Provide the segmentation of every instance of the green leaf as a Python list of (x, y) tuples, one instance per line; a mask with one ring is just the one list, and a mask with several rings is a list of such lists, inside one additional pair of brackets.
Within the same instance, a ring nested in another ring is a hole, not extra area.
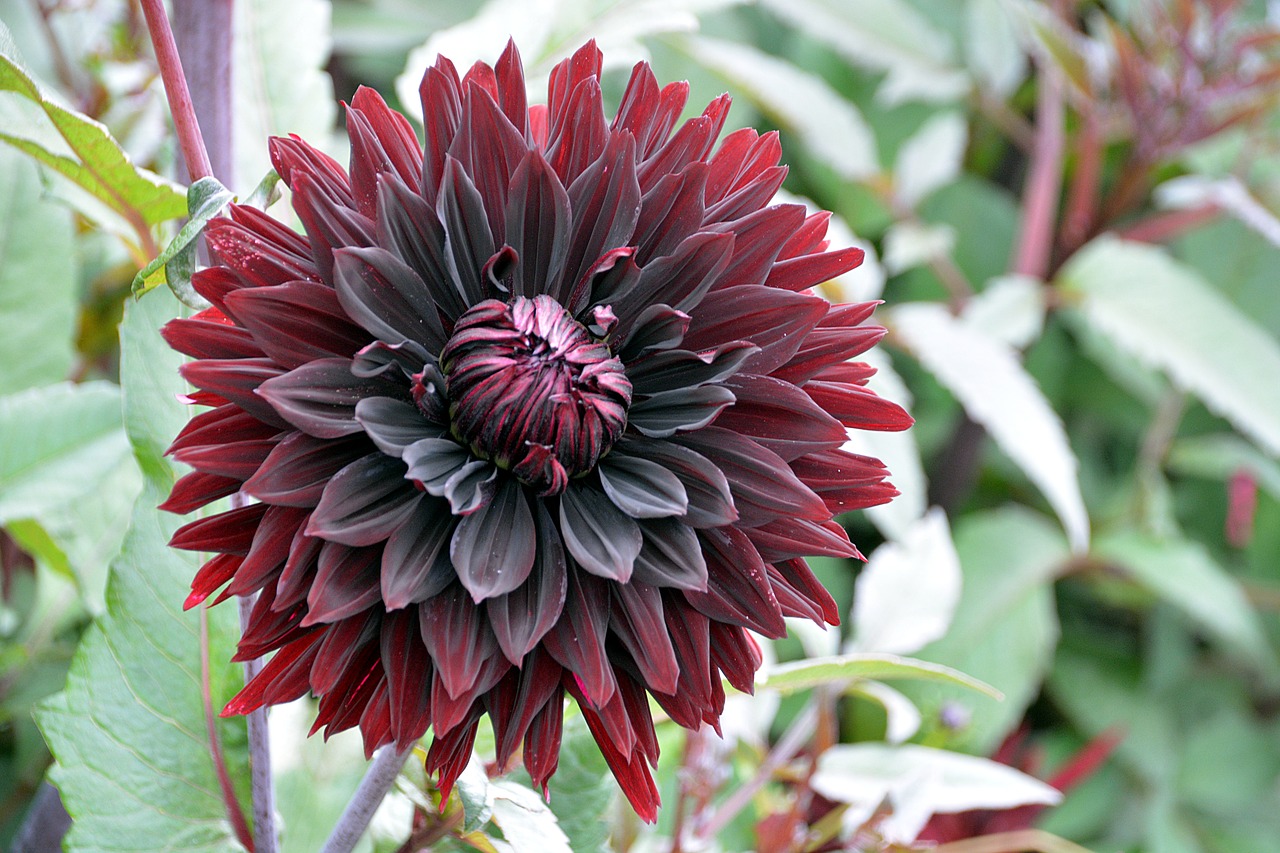
[(926, 368), (958, 399), (971, 419), (982, 425), (1006, 454), (1029, 476), (1054, 508), (1075, 550), (1084, 550), (1089, 540), (1089, 521), (1077, 477), (1078, 463), (1069, 445), (1060, 419), (1010, 346), (955, 318), (940, 304), (918, 302), (898, 306), (891, 312), (891, 327)]
[(1177, 474), (1203, 477), (1225, 482), (1235, 473), (1243, 471), (1256, 478), (1260, 486), (1272, 495), (1276, 500), (1280, 500), (1280, 464), (1262, 453), (1250, 443), (1235, 434), (1210, 434), (1179, 439), (1171, 446), (1167, 461), (1170, 471)]
[[(113, 563), (107, 591), (107, 613), (88, 630), (72, 663), (66, 690), (43, 705), (38, 719), (58, 763), (50, 772), (74, 821), (67, 843), (68, 850), (154, 851), (159, 850), (238, 851), (212, 763), (202, 697), (199, 613), (180, 610), (199, 556), (169, 549), (166, 542), (181, 521), (156, 510), (174, 474), (155, 452), (156, 435), (171, 435), (184, 416), (175, 395), (182, 389), (172, 354), (158, 334), (158, 315), (175, 307), (172, 298), (129, 304), (122, 332), (124, 404), (131, 438), (149, 476), (119, 558)], [(235, 608), (223, 607), (209, 611), (210, 692), (215, 713), (241, 686), (241, 668), (229, 662), (239, 632)], [(214, 724), (233, 780), (247, 780), (246, 734), (243, 718), (215, 719)]]
[[(185, 208), (182, 190), (179, 185), (134, 164), (103, 124), (53, 102), (13, 59), (11, 51), (5, 50), (0, 56), (0, 91), (25, 100), (26, 104), (13, 102), (13, 98), (1, 98), (5, 108), (0, 113), (0, 140), (7, 142), (65, 177), (122, 217), (144, 227), (183, 216)], [(6, 30), (0, 39), (0, 50), (8, 39)]]
[(265, 174), (272, 166), (266, 147), (269, 136), (293, 133), (325, 149), (336, 120), (336, 104), (331, 77), (325, 70), (332, 45), (330, 24), (331, 4), (320, 0), (240, 0), (234, 7), (233, 86), (237, 117), (233, 130), (236, 155), (235, 173), (239, 182)]
[(966, 31), (964, 40), (966, 65), (977, 82), (1001, 98), (1011, 94), (1026, 76), (1028, 62), (1019, 40), (1014, 14), (1005, 0), (968, 0), (965, 23)]
[(574, 853), (565, 834), (558, 825), (555, 814), (537, 793), (522, 785), (504, 780), (491, 784), (492, 812), (493, 821), (501, 830), (504, 838), (515, 853)]
[(0, 329), (4, 329), (0, 339), (0, 395), (61, 380), (69, 375), (74, 361), (78, 288), (71, 213), (55, 205), (44, 203), (37, 168), (19, 153), (0, 147)]
[(828, 45), (853, 64), (888, 73), (877, 94), (877, 98), (892, 105), (907, 100), (946, 101), (962, 96), (969, 88), (968, 78), (954, 65), (954, 45), (947, 33), (936, 28), (908, 2), (901, 0), (860, 0), (856, 4), (832, 0), (764, 0), (768, 8), (807, 35)]
[(167, 284), (177, 297), (189, 306), (198, 309), (208, 307), (208, 303), (191, 288), (191, 276), (198, 238), (210, 220), (221, 212), (234, 198), (233, 194), (213, 177), (206, 177), (198, 180), (189, 187), (187, 193), (188, 220), (167, 247), (134, 277), (131, 288), (133, 295), (139, 297), (160, 284)]
[(482, 765), (473, 759), (457, 779), (456, 788), (464, 812), (463, 833), (469, 833), (477, 830), (489, 822), (494, 810), (494, 798), (488, 778)]
[(868, 178), (880, 172), (875, 140), (858, 109), (821, 79), (783, 60), (746, 45), (705, 38), (683, 38), (675, 42), (698, 63), (718, 74), (799, 139), (813, 155), (827, 164), (842, 177), (853, 181)]
[(1172, 539), (1158, 539), (1136, 532), (1126, 532), (1100, 538), (1095, 547), (1095, 556), (1115, 564), (1146, 589), (1184, 612), (1205, 629), (1264, 672), (1275, 675), (1278, 664), (1259, 619), (1236, 580), (1219, 566), (1198, 542)]
[(1058, 276), (1063, 293), (1078, 300), (1086, 321), (1147, 364), (1160, 368), (1181, 388), (1198, 396), (1204, 403), (1258, 443), (1272, 455), (1280, 455), (1280, 382), (1280, 343), (1219, 294), (1194, 271), (1153, 247), (1103, 236), (1080, 251)]
[(894, 169), (894, 191), (899, 201), (909, 209), (914, 209), (919, 202), (934, 191), (956, 179), (962, 170), (964, 153), (967, 145), (968, 129), (964, 118), (959, 112), (945, 111), (932, 116), (899, 149)]
[(81, 499), (128, 455), (128, 446), (120, 424), (120, 393), (117, 387), (104, 381), (75, 385), (66, 383), (29, 389), (0, 399), (0, 523), (31, 518)]
[(955, 669), (926, 661), (889, 654), (869, 653), (854, 653), (844, 655), (810, 659), (777, 665), (757, 674), (756, 688), (791, 693), (822, 686), (837, 685), (864, 679), (890, 680), (899, 679), (941, 682), (981, 693), (999, 701), (1002, 697), (1001, 692), (992, 686)]
[(949, 746), (988, 755), (1017, 723), (1036, 694), (1052, 660), (1059, 630), (1051, 582), (1070, 553), (1060, 532), (1044, 517), (1018, 506), (1005, 509), (964, 517), (956, 522), (954, 539), (964, 572), (961, 598), (947, 635), (916, 653), (919, 658), (957, 669), (992, 686), (1006, 697), (1001, 704), (945, 684), (909, 684), (902, 688), (936, 727), (945, 708), (966, 711), (971, 722), (953, 735)]
[[(607, 853), (610, 830), (609, 813), (619, 788), (580, 714), (569, 714), (565, 720), (557, 772), (548, 782), (550, 810), (555, 814), (561, 831), (568, 837), (570, 848), (577, 853)], [(522, 769), (511, 775), (523, 785), (529, 784), (528, 776)]]

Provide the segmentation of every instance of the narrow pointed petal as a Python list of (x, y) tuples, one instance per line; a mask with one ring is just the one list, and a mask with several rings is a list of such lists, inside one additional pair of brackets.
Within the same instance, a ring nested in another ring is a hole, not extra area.
[(344, 467), (327, 484), (307, 526), (308, 535), (351, 546), (373, 545), (384, 541), (410, 518), (423, 495), (404, 478), (405, 465), (398, 459), (376, 451)]
[(535, 503), (537, 537), (534, 565), (525, 583), (506, 594), (491, 597), (486, 600), (486, 609), (492, 628), (507, 659), (517, 665), (534, 649), (542, 638), (560, 620), (567, 593), (567, 563), (564, 548), (554, 522), (543, 503), (539, 500)]
[(450, 555), (461, 582), (477, 603), (489, 598), (511, 592), (525, 582), (534, 566), (537, 542), (533, 516), (523, 487), (514, 479), (503, 478), (490, 501), (476, 511), (463, 517), (453, 535), (450, 545)]

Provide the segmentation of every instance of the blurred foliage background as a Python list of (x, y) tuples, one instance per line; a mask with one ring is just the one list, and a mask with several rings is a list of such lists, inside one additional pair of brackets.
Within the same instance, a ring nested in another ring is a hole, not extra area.
[[(233, 191), (246, 197), (267, 171), (266, 135), (293, 132), (345, 156), (339, 103), (367, 84), (413, 116), (420, 72), (439, 51), (464, 68), (516, 39), (536, 94), (553, 64), (594, 36), (610, 68), (605, 98), (616, 104), (631, 64), (648, 58), (660, 80), (689, 79), (691, 112), (726, 90), (735, 97), (729, 125), (781, 130), (788, 192), (833, 212), (831, 240), (868, 248), (865, 266), (825, 286), (833, 300), (884, 299), (876, 389), (910, 408), (918, 423), (908, 434), (860, 435), (853, 449), (885, 459), (903, 495), (890, 505), (843, 519), (870, 562), (814, 561), (847, 615), (840, 631), (798, 630), (765, 650), (769, 664), (758, 696), (731, 700), (723, 738), (662, 726), (664, 809), (657, 827), (641, 827), (613, 804), (613, 780), (573, 720), (549, 809), (514, 779), (488, 779), (481, 761), (449, 804), (410, 765), (362, 849), (855, 850), (908, 849), (1243, 853), (1275, 849), (1280, 833), (1280, 160), (1280, 6), (1259, 0), (353, 0), (236, 0)], [(161, 86), (139, 9), (127, 0), (0, 0), (0, 386), (0, 845), (30, 843), (31, 805), (49, 768), (76, 822), (67, 849), (162, 849), (240, 850), (212, 781), (200, 694), (229, 698), (242, 676), (227, 664), (235, 615), (179, 611), (193, 563), (164, 549), (165, 524), (152, 509), (170, 471), (159, 453), (182, 419), (175, 360), (153, 332), (180, 307), (163, 289), (133, 302), (133, 277), (173, 235), (188, 206)], [(365, 768), (356, 743), (303, 741), (308, 712), (288, 707), (272, 714), (284, 850), (314, 850)], [(244, 724), (220, 721), (219, 739), (233, 771), (245, 767)], [(1061, 804), (1046, 809), (1034, 776), (1066, 791)], [(991, 685), (1004, 699), (973, 689), (956, 671)]]

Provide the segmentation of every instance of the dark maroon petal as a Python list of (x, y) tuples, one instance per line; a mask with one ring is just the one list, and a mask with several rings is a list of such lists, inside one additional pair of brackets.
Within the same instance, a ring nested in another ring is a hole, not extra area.
[[(701, 116), (688, 121), (673, 135), (646, 157), (640, 168), (638, 176), (643, 191), (648, 192), (664, 175), (681, 172), (688, 164), (702, 159), (710, 150), (724, 123), (730, 101), (729, 95), (722, 95), (710, 103)], [(682, 101), (688, 92), (677, 91), (673, 93)], [(664, 89), (663, 96), (668, 94)]]
[(361, 432), (362, 428), (355, 418), (355, 406), (362, 398), (380, 396), (404, 396), (406, 390), (382, 377), (357, 378), (352, 372), (350, 359), (328, 358), (313, 361), (264, 382), (255, 391), (282, 418), (307, 434), (322, 438), (336, 438)]
[(821, 407), (846, 426), (867, 430), (888, 431), (901, 431), (911, 426), (915, 421), (897, 404), (882, 398), (869, 389), (859, 386), (840, 383), (812, 380), (803, 386), (804, 391)]
[(805, 519), (781, 518), (761, 526), (747, 529), (746, 533), (756, 547), (763, 560), (768, 563), (810, 555), (839, 557), (862, 558), (856, 547), (852, 545), (842, 527), (833, 521), (817, 522)]
[(511, 671), (501, 685), (510, 685), (511, 689), (500, 691), (496, 689), (486, 697), (486, 705), (493, 721), (498, 763), (505, 766), (528, 732), (538, 713), (559, 691), (563, 668), (544, 653), (538, 652), (530, 655), (519, 672)]
[(633, 580), (661, 587), (705, 591), (707, 583), (707, 566), (694, 529), (681, 519), (665, 518), (639, 521), (643, 537), (643, 546), (636, 559)]
[(828, 519), (830, 514), (822, 500), (795, 476), (784, 460), (758, 443), (731, 431), (714, 427), (708, 427), (696, 432), (678, 434), (673, 440), (705, 456), (725, 475), (743, 526), (756, 526), (782, 516), (795, 516), (821, 521)]
[(743, 626), (770, 638), (783, 637), (786, 631), (784, 619), (768, 580), (765, 565), (744, 532), (732, 527), (700, 531), (699, 537), (703, 544), (708, 566), (708, 583), (706, 592), (685, 591), (684, 595), (691, 605), (715, 621)]
[(627, 649), (644, 679), (646, 686), (658, 692), (671, 693), (676, 689), (679, 673), (679, 667), (663, 615), (662, 598), (657, 588), (633, 579), (630, 583), (612, 586), (616, 606), (609, 627)]
[(651, 771), (642, 752), (623, 753), (617, 748), (615, 733), (602, 723), (599, 716), (589, 708), (583, 708), (583, 716), (611, 770), (638, 816), (647, 823), (656, 823), (660, 797)]
[(303, 626), (331, 622), (357, 614), (375, 604), (380, 598), (378, 571), (381, 549), (373, 547), (351, 547), (334, 542), (325, 542), (321, 548), (318, 560), (318, 570), (307, 596), (308, 613), (302, 621)]
[(210, 312), (218, 312), (215, 308), (188, 318), (178, 318), (171, 320), (162, 327), (161, 333), (167, 343), (177, 351), (197, 359), (232, 359), (261, 357), (264, 353), (247, 329), (236, 326), (225, 320), (216, 319)]
[(519, 256), (512, 287), (513, 295), (531, 297), (544, 290), (548, 282), (560, 280), (567, 255), (571, 217), (569, 197), (561, 182), (539, 151), (534, 149), (527, 152), (512, 176), (510, 194), (507, 200), (505, 240)]
[(513, 175), (527, 150), (523, 135), (502, 112), (491, 93), (476, 85), (465, 85), (461, 124), (449, 150), (450, 157), (455, 158), (474, 182), (488, 216), (490, 232), (496, 236), (504, 233), (508, 190)]
[(428, 199), (434, 200), (441, 185), (447, 151), (457, 130), (461, 116), (461, 84), (454, 66), (446, 57), (438, 57), (436, 64), (426, 70), (419, 91), (424, 115), (432, 118), (424, 124), (425, 146), (421, 187), (423, 195)]
[(483, 709), (477, 706), (453, 727), (445, 731), (437, 721), (435, 725), (436, 736), (428, 750), (425, 768), (427, 773), (438, 773), (438, 786), (443, 801), (447, 801), (457, 780), (472, 757), (479, 719)]
[(547, 792), (547, 779), (556, 772), (563, 728), (564, 712), (563, 689), (556, 689), (543, 707), (535, 716), (525, 737), (523, 753), (523, 762), (534, 786), (541, 789), (545, 796)]
[(611, 295), (608, 299), (625, 330), (652, 303), (661, 303), (692, 314), (721, 276), (728, 264), (734, 247), (734, 235), (700, 232), (682, 241), (671, 254), (652, 261), (645, 266), (630, 288)]
[(664, 304), (653, 304), (641, 312), (625, 338), (617, 355), (626, 363), (631, 363), (646, 353), (669, 350), (679, 345), (690, 322), (689, 315)]
[(412, 268), (423, 281), (431, 283), (429, 295), (448, 318), (454, 319), (469, 307), (451, 274), (446, 251), (446, 233), (433, 205), (403, 182), (383, 173), (378, 182), (377, 234), (378, 244), (393, 253)]
[(804, 205), (782, 204), (756, 211), (735, 221), (711, 226), (713, 231), (726, 231), (735, 235), (734, 253), (718, 284), (719, 287), (763, 285), (788, 237), (803, 225), (805, 217)]
[(634, 141), (629, 134), (611, 137), (605, 151), (567, 187), (573, 221), (564, 273), (558, 282), (548, 282), (544, 291), (573, 311), (577, 309), (571, 296), (586, 280), (587, 274), (601, 257), (612, 249), (628, 245), (639, 214), (640, 204), (640, 189), (636, 182)]
[(244, 485), (244, 492), (260, 500), (279, 505), (309, 507), (316, 505), (328, 480), (343, 467), (368, 452), (369, 447), (362, 437), (356, 436), (336, 441), (319, 440), (303, 433), (293, 433), (278, 444), (267, 457), (257, 472)]
[(775, 566), (766, 564), (766, 572), (772, 592), (784, 617), (804, 619), (825, 627), (825, 619), (821, 607), (807, 597), (785, 580)]
[(525, 582), (534, 566), (537, 542), (532, 512), (522, 486), (511, 477), (503, 477), (497, 486), (491, 500), (460, 521), (450, 542), (450, 556), (462, 584), (477, 603), (488, 598), (509, 593)]
[(392, 345), (408, 340), (420, 343), (431, 353), (438, 353), (447, 340), (435, 304), (426, 285), (413, 269), (387, 250), (375, 247), (363, 249), (342, 249), (335, 253), (335, 291), (343, 309), (367, 331)]
[(610, 617), (608, 588), (604, 581), (582, 572), (570, 569), (568, 580), (568, 590), (563, 616), (543, 639), (543, 648), (557, 661), (578, 679), (582, 691), (591, 702), (598, 706), (607, 704), (617, 687), (616, 679), (605, 648), (605, 641)]
[(804, 392), (789, 383), (769, 377), (740, 373), (724, 381), (724, 387), (733, 392), (736, 402), (721, 414), (715, 425), (749, 437), (771, 450), (787, 461), (821, 450), (839, 448), (847, 439), (846, 430), (841, 424), (816, 405)]
[(708, 207), (705, 216), (706, 223), (715, 223), (738, 220), (760, 209), (771, 201), (782, 186), (788, 172), (786, 166), (776, 166), (769, 168), (722, 200)]
[(643, 458), (614, 452), (600, 461), (598, 472), (605, 492), (614, 505), (633, 518), (658, 518), (685, 515), (689, 502), (685, 487), (675, 475), (661, 465)]
[(180, 478), (174, 485), (167, 499), (158, 506), (159, 509), (179, 515), (189, 513), (218, 499), (239, 492), (242, 480), (194, 471)]
[(455, 520), (445, 501), (423, 499), (416, 504), (412, 515), (389, 535), (382, 554), (380, 580), (382, 597), (387, 610), (397, 610), (410, 604), (424, 601), (441, 592), (458, 577), (448, 557), (448, 545), (455, 526)]
[(422, 638), (436, 666), (436, 672), (450, 696), (459, 697), (471, 691), (475, 684), (477, 675), (485, 661), (500, 653), (495, 638), (471, 596), (461, 585), (453, 585), (444, 592), (419, 605), (419, 612)]
[(327, 694), (335, 691), (344, 679), (349, 679), (353, 673), (367, 669), (372, 660), (382, 618), (374, 609), (336, 622), (323, 632), (324, 640), (320, 647), (311, 672), (311, 687), (318, 694)]
[(823, 299), (762, 286), (746, 285), (713, 291), (706, 296), (692, 315), (693, 319), (682, 346), (689, 349), (709, 349), (731, 341), (745, 340), (759, 347), (761, 351), (748, 358), (742, 369), (747, 372), (764, 375), (789, 361), (799, 349), (808, 333), (826, 315), (828, 303)]
[(712, 527), (731, 524), (739, 519), (725, 474), (708, 458), (690, 448), (673, 443), (637, 437), (629, 437), (618, 445), (618, 451), (643, 458), (656, 463), (675, 474), (685, 488), (689, 504), (685, 518), (686, 523), (694, 527)]
[(654, 697), (675, 722), (687, 728), (698, 729), (703, 721), (705, 710), (712, 704), (713, 692), (710, 658), (709, 619), (688, 605), (683, 597), (684, 593), (666, 593), (664, 597), (664, 616), (680, 668), (680, 675), (676, 691), (671, 694), (654, 692)]
[(523, 136), (528, 137), (528, 110), (526, 84), (520, 54), (513, 40), (509, 41), (495, 66), (495, 80), (499, 94), (497, 99), (505, 116), (519, 131)]
[(432, 662), (420, 635), (418, 611), (412, 610), (387, 615), (382, 622), (380, 647), (383, 669), (387, 674), (390, 726), (398, 749), (403, 749), (420, 739), (430, 725), (429, 697), (432, 672)]
[(279, 441), (279, 431), (272, 427), (253, 420), (254, 424), (262, 427), (271, 434), (266, 438), (227, 442), (223, 444), (204, 444), (171, 450), (173, 457), (178, 461), (188, 465), (200, 472), (228, 477), (243, 481), (253, 476)]
[(267, 508), (259, 523), (249, 552), (238, 569), (235, 577), (227, 590), (228, 594), (244, 596), (255, 593), (276, 577), (287, 558), (292, 540), (307, 519), (308, 510), (289, 507), (272, 506)]
[(570, 95), (565, 109), (554, 114), (546, 148), (548, 161), (564, 183), (571, 183), (580, 175), (600, 156), (610, 136), (604, 115), (600, 84), (597, 78), (591, 77), (578, 82)]
[(550, 76), (548, 88), (548, 109), (553, 123), (563, 122), (570, 108), (570, 96), (580, 84), (590, 78), (600, 79), (603, 66), (603, 55), (593, 38), (582, 46), (568, 59), (562, 61), (554, 67)]
[(352, 374), (360, 378), (370, 378), (386, 374), (394, 368), (399, 370), (405, 377), (411, 379), (423, 369), (427, 363), (434, 360), (424, 347), (416, 342), (407, 340), (397, 344), (389, 344), (379, 339), (360, 349), (352, 359)]
[(290, 553), (276, 583), (274, 607), (280, 610), (288, 610), (304, 603), (310, 584), (318, 570), (318, 557), (324, 541), (304, 535), (304, 530), (299, 530), (290, 546)]
[(610, 128), (614, 132), (627, 129), (636, 138), (639, 151), (644, 152), (650, 137), (653, 133), (656, 122), (660, 95), (659, 84), (648, 63), (644, 62), (637, 62), (632, 71), (617, 112)]
[(723, 410), (734, 402), (734, 393), (724, 386), (705, 385), (693, 388), (683, 388), (647, 395), (633, 403), (628, 413), (628, 424), (646, 436), (655, 438), (672, 436), (678, 432), (702, 429), (718, 417)]
[(204, 289), (201, 279), (228, 275), (247, 286), (271, 286), (294, 280), (319, 280), (319, 273), (312, 258), (308, 244), (295, 233), (254, 208), (231, 205), (228, 209), (231, 218), (219, 217), (210, 220), (203, 233), (212, 257), (227, 266), (198, 271), (192, 280), (198, 291), (216, 305), (220, 302)]
[(446, 158), (440, 191), (436, 206), (438, 216), (446, 231), (446, 259), (451, 277), (468, 308), (488, 297), (488, 287), (481, 277), (481, 271), (486, 261), (493, 256), (497, 248), (490, 227), (482, 198), (474, 183), (457, 160), (450, 156)]
[(439, 439), (442, 434), (441, 428), (428, 422), (417, 407), (409, 402), (387, 397), (368, 397), (359, 401), (355, 408), (355, 416), (366, 434), (382, 452), (391, 456), (400, 457), (408, 446), (422, 439)]
[(185, 425), (166, 452), (172, 454), (195, 449), (215, 449), (221, 445), (245, 441), (252, 441), (274, 437), (280, 433), (279, 428), (265, 423), (232, 404), (224, 404), (212, 409), (198, 414)]
[(839, 609), (831, 595), (814, 575), (804, 560), (799, 558), (774, 563), (780, 575), (795, 589), (803, 593), (805, 597), (818, 604), (828, 625), (840, 625)]
[(280, 376), (286, 371), (269, 359), (209, 359), (184, 363), (179, 369), (180, 374), (190, 383), (200, 389), (211, 392), (226, 401), (235, 404), (259, 420), (278, 427), (288, 426), (269, 404), (255, 393), (264, 382)]
[(351, 144), (351, 186), (356, 206), (362, 214), (371, 219), (376, 216), (378, 175), (391, 172), (407, 183), (416, 183), (421, 175), (422, 153), (411, 127), (403, 116), (389, 109), (379, 94), (370, 88), (361, 86), (357, 90), (347, 111), (347, 129)]
[(404, 479), (405, 465), (398, 459), (376, 451), (344, 467), (328, 482), (307, 526), (308, 535), (351, 546), (372, 545), (383, 541), (411, 516), (422, 494)]
[(185, 524), (174, 533), (169, 543), (171, 547), (191, 551), (212, 551), (227, 554), (248, 555), (258, 525), (267, 509), (264, 505), (256, 504), (247, 507), (237, 508)]
[(641, 549), (642, 541), (640, 530), (635, 520), (616, 507), (602, 491), (579, 482), (573, 482), (560, 499), (560, 529), (568, 552), (583, 569), (600, 577), (625, 583), (630, 578), (636, 557)]
[(271, 287), (245, 288), (227, 295), (226, 305), (253, 336), (262, 352), (286, 368), (291, 369), (316, 359), (338, 356), (350, 357), (368, 342), (368, 336), (344, 314), (332, 288), (316, 282), (296, 281)]
[(664, 176), (642, 197), (642, 207), (634, 235), (638, 262), (647, 266), (651, 260), (672, 254), (680, 244), (700, 229), (705, 213), (703, 199), (708, 173), (707, 164), (693, 163), (679, 173)]
[(278, 609), (274, 607), (273, 589), (269, 586), (261, 591), (252, 608), (247, 628), (242, 635), (232, 661), (250, 660), (280, 648), (286, 644), (300, 638), (310, 631), (309, 627), (301, 624), (306, 608)]
[(191, 592), (184, 602), (183, 609), (187, 610), (201, 603), (231, 579), (243, 561), (243, 555), (219, 554), (203, 564), (195, 575), (191, 584)]
[(739, 371), (747, 360), (759, 351), (755, 345), (742, 341), (736, 341), (698, 353), (683, 349), (669, 349), (648, 353), (628, 366), (628, 375), (637, 394), (651, 394), (700, 386), (705, 384), (723, 382)]
[(323, 636), (320, 632), (313, 632), (287, 645), (274, 655), (254, 678), (227, 703), (220, 716), (247, 714), (265, 705), (291, 701), (304, 695), (309, 687), (307, 680), (313, 660)]
[(792, 291), (799, 291), (820, 285), (859, 266), (864, 258), (864, 251), (859, 248), (849, 248), (839, 251), (808, 255), (777, 262), (766, 278), (765, 285)]
[(542, 501), (534, 501), (537, 537), (534, 566), (525, 583), (505, 595), (494, 596), (486, 599), (486, 609), (490, 624), (507, 659), (517, 665), (534, 649), (542, 638), (560, 619), (566, 598), (567, 582), (567, 564), (563, 545), (555, 524)]
[(818, 328), (810, 332), (803, 346), (787, 363), (771, 373), (775, 377), (799, 386), (834, 365), (839, 364), (864, 352), (885, 336), (887, 330), (874, 326), (851, 328)]
[(713, 622), (710, 626), (711, 651), (712, 663), (722, 671), (729, 682), (739, 691), (748, 694), (754, 694), (754, 676), (763, 661), (759, 646), (747, 631), (739, 627)]
[(339, 248), (371, 246), (375, 245), (376, 227), (373, 220), (326, 193), (309, 174), (296, 175), (292, 183), (288, 184), (293, 193), (293, 206), (308, 235), (313, 259), (322, 279), (332, 281), (334, 250)]

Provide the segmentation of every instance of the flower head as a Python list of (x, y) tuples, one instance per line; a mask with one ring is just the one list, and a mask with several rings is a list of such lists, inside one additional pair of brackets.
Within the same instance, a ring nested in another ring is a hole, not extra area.
[(361, 728), (367, 750), (435, 733), (426, 762), (446, 790), (464, 768), (482, 716), (490, 718), (503, 766), (519, 752), (534, 781), (543, 786), (556, 768), (565, 693), (574, 699), (637, 813), (652, 820), (659, 800), (650, 771), (658, 752), (647, 694), (682, 726), (716, 725), (725, 700), (721, 677), (749, 692), (761, 657), (749, 632), (780, 637), (786, 615), (837, 624), (837, 606), (804, 564), (806, 555), (858, 555), (832, 515), (888, 501), (895, 493), (880, 462), (843, 451), (847, 428), (903, 429), (910, 417), (863, 387), (872, 370), (848, 360), (877, 342), (884, 330), (864, 324), (874, 305), (833, 305), (805, 291), (861, 262), (856, 248), (826, 252), (826, 215), (769, 203), (785, 176), (776, 135), (740, 130), (716, 144), (729, 104), (724, 96), (676, 129), (688, 84), (658, 86), (647, 64), (637, 64), (615, 119), (606, 121), (600, 91), (601, 56), (592, 42), (553, 71), (548, 106), (527, 106), (519, 56), (510, 45), (494, 68), (479, 63), (461, 78), (443, 57), (423, 77), (426, 144), (373, 91), (361, 89), (347, 110), (351, 171), (296, 138), (274, 138), (270, 150), (306, 234), (301, 236), (251, 208), (234, 206), (206, 232), (215, 264), (193, 282), (214, 307), (165, 327), (171, 345), (194, 358), (182, 369), (204, 410), (176, 438), (170, 453), (195, 469), (176, 484), (165, 508), (183, 513), (237, 492), (253, 502), (186, 524), (173, 538), (174, 547), (217, 553), (196, 575), (188, 607), (209, 597), (259, 593), (238, 657), (275, 656), (226, 708), (232, 714), (314, 693), (320, 699), (316, 729)]

